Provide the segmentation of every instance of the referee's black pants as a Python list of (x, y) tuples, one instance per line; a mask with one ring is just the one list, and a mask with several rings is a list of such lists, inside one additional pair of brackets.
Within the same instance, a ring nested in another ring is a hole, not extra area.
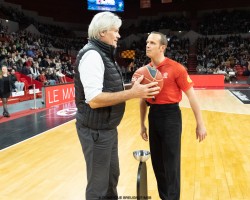
[(149, 113), (149, 136), (151, 156), (152, 163), (157, 182), (159, 195), (162, 200), (179, 200), (180, 196), (180, 164), (181, 142), (182, 122), (181, 111), (178, 104), (166, 104), (162, 105), (159, 104), (155, 105), (151, 105)]

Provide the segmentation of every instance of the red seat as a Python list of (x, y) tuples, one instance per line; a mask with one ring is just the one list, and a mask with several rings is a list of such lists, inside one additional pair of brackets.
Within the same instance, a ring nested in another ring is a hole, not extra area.
[(21, 82), (21, 74), (19, 73), (15, 73), (15, 75), (17, 79), (17, 81)]
[(20, 81), (23, 82), (24, 82), (24, 87), (26, 92), (28, 90), (31, 85), (32, 87), (32, 85), (28, 83), (28, 81), (24, 78), (20, 78)]

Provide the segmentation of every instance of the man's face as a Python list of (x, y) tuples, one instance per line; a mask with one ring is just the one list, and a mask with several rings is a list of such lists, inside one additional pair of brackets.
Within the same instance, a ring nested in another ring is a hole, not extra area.
[(115, 47), (115, 48), (117, 47), (117, 43), (120, 37), (119, 30), (120, 29), (115, 28), (111, 28), (110, 30), (102, 32), (103, 33), (99, 33), (101, 34), (100, 40), (105, 43), (109, 45), (111, 45)]
[(2, 68), (2, 72), (5, 73), (7, 73), (8, 69), (7, 71), (7, 67), (3, 66)]
[(156, 34), (150, 34), (147, 39), (146, 42), (146, 55), (150, 58), (154, 58), (162, 54), (162, 51), (163, 53), (165, 49), (165, 45), (161, 45), (160, 43), (160, 39), (161, 39), (160, 35)]

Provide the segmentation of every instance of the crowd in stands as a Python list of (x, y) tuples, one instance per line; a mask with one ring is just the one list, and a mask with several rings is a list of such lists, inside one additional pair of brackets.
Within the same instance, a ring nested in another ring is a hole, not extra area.
[[(62, 83), (66, 82), (65, 75), (73, 79), (73, 67), (71, 62), (71, 58), (65, 52), (61, 51), (51, 51), (47, 45), (46, 41), (36, 36), (24, 31), (9, 34), (2, 31), (0, 34), (0, 65), (3, 66), (3, 65), (7, 66), (9, 73), (14, 69), (15, 71), (23, 74), (28, 76), (33, 79), (44, 82), (45, 85), (51, 84)], [(44, 73), (47, 79), (45, 80), (40, 75)]]
[(197, 59), (198, 63), (197, 70), (200, 73), (215, 73), (228, 74), (230, 72), (234, 72), (238, 75), (248, 75), (248, 63), (250, 60), (250, 54), (249, 56), (250, 48), (250, 38), (243, 38), (239, 35), (235, 35), (233, 36), (228, 36), (224, 38), (220, 37), (221, 38), (207, 38), (209, 37), (198, 38), (197, 43)]
[[(38, 80), (43, 81), (45, 85), (50, 84), (62, 83), (66, 82), (65, 76), (73, 77), (74, 73), (71, 60), (67, 54), (68, 50), (73, 49), (77, 51), (87, 42), (87, 38), (78, 38), (70, 31), (58, 26), (43, 24), (30, 17), (25, 16), (22, 12), (17, 9), (0, 5), (1, 6), (0, 17), (15, 21), (20, 24), (20, 31), (15, 33), (7, 34), (7, 28), (0, 23), (0, 65), (5, 64), (10, 70), (13, 69), (26, 75)], [(237, 65), (247, 70), (247, 64), (249, 60), (249, 56), (250, 48), (249, 49), (250, 38), (244, 38), (234, 33), (245, 33), (250, 30), (250, 12), (247, 10), (235, 10), (233, 11), (214, 11), (200, 18), (197, 31), (202, 34), (207, 35), (234, 34), (233, 36), (217, 38), (201, 37), (196, 42), (197, 59), (198, 65), (196, 70), (200, 73), (214, 73), (222, 71), (226, 68), (235, 70)], [(143, 35), (139, 40), (133, 42), (128, 49), (136, 51), (134, 59), (127, 59), (121, 64), (124, 73), (131, 74), (125, 78), (127, 82), (135, 70), (149, 62), (145, 54), (147, 33), (163, 29), (167, 29), (171, 31), (189, 31), (191, 22), (187, 17), (181, 15), (179, 16), (165, 16), (155, 19), (146, 19), (141, 21), (137, 26), (134, 23), (125, 29), (121, 28), (120, 33), (123, 39), (131, 33)], [(165, 55), (187, 67), (190, 48), (190, 41), (186, 38), (180, 38), (170, 33), (167, 36), (169, 39), (167, 50)], [(33, 24), (41, 34), (37, 35), (25, 31), (25, 27), (30, 26), (28, 25)], [(62, 49), (62, 52), (54, 51), (50, 51), (51, 47)], [(120, 51), (125, 50), (121, 48)]]
[(10, 7), (6, 7), (2, 5), (0, 5), (1, 13), (2, 18), (17, 22), (19, 23), (20, 29), (24, 29), (30, 25), (31, 24), (32, 24), (37, 28), (39, 32), (43, 34), (48, 35), (59, 37), (70, 37), (74, 36), (72, 31), (70, 31), (60, 26), (44, 24), (40, 23), (33, 18), (28, 16), (24, 15), (24, 13), (20, 11), (16, 8)]
[[(205, 36), (197, 39), (195, 49), (195, 54), (197, 54), (197, 73), (217, 73), (241, 75), (250, 75), (250, 69), (248, 69), (248, 63), (250, 60), (250, 37), (241, 37), (240, 33), (248, 33), (250, 30), (250, 10), (239, 10), (227, 11), (223, 10), (221, 11), (211, 12), (200, 19), (197, 31)], [(135, 31), (147, 33), (153, 30), (157, 30), (170, 28), (172, 30), (190, 30), (190, 24), (187, 18), (183, 17), (179, 17), (180, 21), (176, 19), (172, 18), (172, 23), (164, 17), (157, 20), (145, 20), (140, 23), (138, 27), (133, 26), (129, 27), (132, 30), (127, 32)], [(181, 63), (186, 67), (188, 59), (190, 47), (190, 43), (188, 39), (181, 39), (176, 36), (167, 36), (170, 38), (166, 52), (166, 56)], [(135, 71), (138, 66), (142, 66), (149, 61), (145, 56), (145, 36), (139, 41), (133, 43), (130, 48), (136, 50), (135, 60), (133, 62), (135, 67)], [(214, 38), (204, 37), (207, 35), (226, 35), (227, 37)], [(184, 25), (180, 29), (180, 24)]]
[(164, 16), (159, 19), (153, 20), (155, 19), (149, 20), (143, 20), (140, 22), (139, 29), (139, 33), (147, 33), (156, 30), (164, 29), (168, 29), (174, 31), (189, 31), (190, 29), (190, 25), (187, 17), (182, 16), (176, 17), (178, 16)]
[(52, 46), (56, 48), (63, 49), (68, 53), (68, 51), (72, 49), (74, 50), (78, 50), (84, 45), (83, 42), (84, 40), (86, 43), (86, 38), (78, 37), (76, 37), (73, 31), (65, 29), (64, 27), (53, 25), (44, 24), (39, 22), (33, 18), (28, 16), (24, 15), (24, 13), (15, 8), (11, 7), (6, 7), (2, 5), (0, 5), (0, 18), (18, 22), (20, 30), (25, 30), (30, 24), (34, 25), (39, 32), (40, 34), (40, 39), (44, 41), (44, 45), (48, 46)]
[(186, 68), (188, 59), (190, 43), (189, 39), (185, 38), (181, 39), (175, 36), (174, 36), (172, 37), (171, 37), (168, 43), (168, 46), (165, 54), (166, 54), (167, 57), (172, 59), (180, 63), (184, 66), (185, 66)]
[(200, 22), (198, 26), (199, 28), (198, 32), (204, 35), (220, 35), (231, 34), (248, 33), (250, 30), (250, 14), (249, 10), (237, 10), (229, 11), (226, 10), (222, 11), (215, 11), (211, 13), (209, 13), (200, 19)]
[(143, 33), (147, 33), (158, 30), (163, 29), (168, 29), (174, 31), (189, 31), (190, 29), (190, 24), (189, 19), (181, 15), (182, 16), (163, 16), (158, 19), (145, 19), (141, 21), (137, 27), (134, 23), (124, 29), (122, 26), (120, 32), (123, 37), (125, 37), (129, 34), (133, 33), (136, 34)]
[[(129, 48), (130, 50), (134, 50), (135, 52), (135, 58), (133, 59), (126, 59), (126, 61), (122, 64), (123, 72), (125, 79), (126, 82), (130, 82), (132, 75), (138, 68), (147, 64), (151, 61), (150, 60), (146, 55), (146, 51), (145, 53), (146, 47), (146, 42), (147, 34), (146, 34), (138, 41), (134, 41)], [(189, 47), (190, 43), (188, 38), (181, 39), (175, 36), (169, 37), (168, 46), (164, 55), (180, 63), (185, 67), (187, 67), (188, 56), (189, 52)], [(126, 78), (125, 76), (126, 73)]]

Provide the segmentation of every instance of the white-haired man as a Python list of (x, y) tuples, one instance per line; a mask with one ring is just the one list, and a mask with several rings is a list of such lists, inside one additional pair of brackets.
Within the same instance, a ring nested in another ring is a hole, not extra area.
[(128, 90), (124, 90), (122, 75), (120, 70), (114, 58), (114, 53), (119, 37), (119, 29), (122, 23), (120, 18), (116, 15), (110, 12), (101, 12), (94, 16), (89, 26), (88, 33), (88, 43), (79, 51), (76, 62), (77, 66), (75, 70), (75, 97), (78, 110), (76, 117), (76, 124), (78, 136), (82, 146), (87, 168), (87, 179), (86, 200), (103, 199), (117, 199), (117, 188), (119, 173), (118, 149), (117, 128), (123, 116), (125, 107), (125, 101), (134, 98), (151, 98), (160, 92), (156, 82), (145, 85), (140, 84), (143, 77), (139, 78), (134, 84), (132, 88)]

